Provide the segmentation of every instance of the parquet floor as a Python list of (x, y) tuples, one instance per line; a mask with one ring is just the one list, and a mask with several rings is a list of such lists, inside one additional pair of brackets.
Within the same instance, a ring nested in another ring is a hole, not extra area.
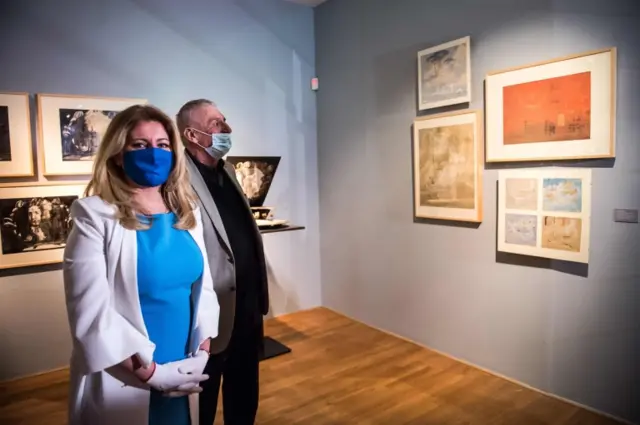
[[(541, 425), (607, 425), (615, 422), (574, 406), (540, 394), (353, 321), (326, 309), (319, 308), (270, 320), (267, 325), (267, 334), (290, 346), (294, 353), (262, 362), (261, 403), (257, 424), (262, 425)], [(0, 385), (0, 425), (66, 425), (66, 409), (67, 373), (61, 371)], [(222, 424), (219, 414), (216, 424)]]

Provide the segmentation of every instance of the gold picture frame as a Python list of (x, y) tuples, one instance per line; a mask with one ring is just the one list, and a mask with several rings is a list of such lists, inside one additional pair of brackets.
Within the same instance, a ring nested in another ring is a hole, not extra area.
[(67, 236), (71, 230), (70, 208), (73, 201), (83, 197), (86, 187), (86, 183), (70, 182), (56, 185), (0, 187), (0, 223), (2, 223), (2, 231), (0, 237), (0, 269), (5, 269), (36, 266), (62, 262)]
[(605, 158), (615, 158), (616, 66), (616, 49), (612, 47), (493, 72), (486, 75), (486, 162), (550, 161)]
[(478, 110), (464, 110), (418, 118), (413, 123), (413, 171), (414, 215), (418, 218), (481, 223), (483, 218), (482, 186), (483, 163), (483, 127), (482, 112)]
[(35, 175), (31, 130), (29, 93), (5, 92), (0, 92), (0, 178), (31, 177)]
[(38, 144), (42, 167), (42, 173), (46, 176), (62, 176), (91, 175), (93, 166), (93, 155), (109, 122), (117, 112), (136, 104), (147, 104), (147, 99), (125, 98), (95, 97), (76, 95), (50, 94), (37, 94), (38, 114)]

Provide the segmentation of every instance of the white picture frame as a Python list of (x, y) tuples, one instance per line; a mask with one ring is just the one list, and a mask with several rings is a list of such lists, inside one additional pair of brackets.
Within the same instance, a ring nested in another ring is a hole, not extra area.
[(8, 178), (31, 177), (35, 175), (34, 161), (31, 131), (31, 124), (29, 98), (29, 93), (0, 92), (0, 178)]
[(87, 184), (75, 182), (73, 183), (62, 183), (57, 185), (0, 187), (0, 217), (3, 228), (0, 238), (0, 269), (4, 269), (37, 266), (62, 262), (67, 237), (72, 227), (69, 213), (73, 200), (83, 198)]
[(589, 263), (592, 183), (592, 170), (584, 168), (545, 167), (541, 168), (500, 170), (498, 184), (498, 223), (497, 250), (503, 252), (582, 263)]
[(464, 110), (416, 118), (413, 127), (413, 171), (414, 215), (417, 218), (480, 223), (483, 218), (483, 170), (484, 166), (483, 147), (483, 125), (482, 112), (478, 110)]
[(419, 51), (417, 55), (418, 63), (418, 110), (422, 111), (447, 106), (472, 102), (471, 65), (471, 37), (467, 36)]
[(609, 48), (549, 60), (489, 73), (486, 77), (485, 91), (486, 95), (486, 162), (552, 161), (609, 158), (615, 158), (616, 74), (616, 48)]
[(43, 176), (66, 176), (91, 175), (93, 167), (93, 156), (108, 124), (116, 113), (136, 104), (147, 104), (147, 99), (123, 98), (93, 97), (74, 95), (50, 94), (37, 94), (38, 111), (39, 153), (41, 160)]

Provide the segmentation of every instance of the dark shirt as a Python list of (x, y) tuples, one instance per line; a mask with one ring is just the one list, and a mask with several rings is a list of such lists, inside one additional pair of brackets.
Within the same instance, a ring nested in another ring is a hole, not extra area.
[(259, 292), (260, 284), (259, 265), (257, 253), (257, 244), (252, 215), (243, 198), (244, 194), (236, 187), (226, 171), (225, 173), (223, 160), (218, 161), (216, 167), (210, 167), (202, 164), (192, 157), (212, 196), (222, 220), (227, 235), (234, 260), (236, 275), (236, 317), (252, 318), (255, 312), (259, 314)]

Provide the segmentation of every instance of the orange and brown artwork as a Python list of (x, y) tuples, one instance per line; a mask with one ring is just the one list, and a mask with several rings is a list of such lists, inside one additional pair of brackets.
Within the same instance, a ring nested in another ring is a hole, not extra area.
[(580, 73), (503, 87), (503, 141), (504, 145), (531, 143), (569, 141), (589, 139), (591, 134), (591, 72)]

